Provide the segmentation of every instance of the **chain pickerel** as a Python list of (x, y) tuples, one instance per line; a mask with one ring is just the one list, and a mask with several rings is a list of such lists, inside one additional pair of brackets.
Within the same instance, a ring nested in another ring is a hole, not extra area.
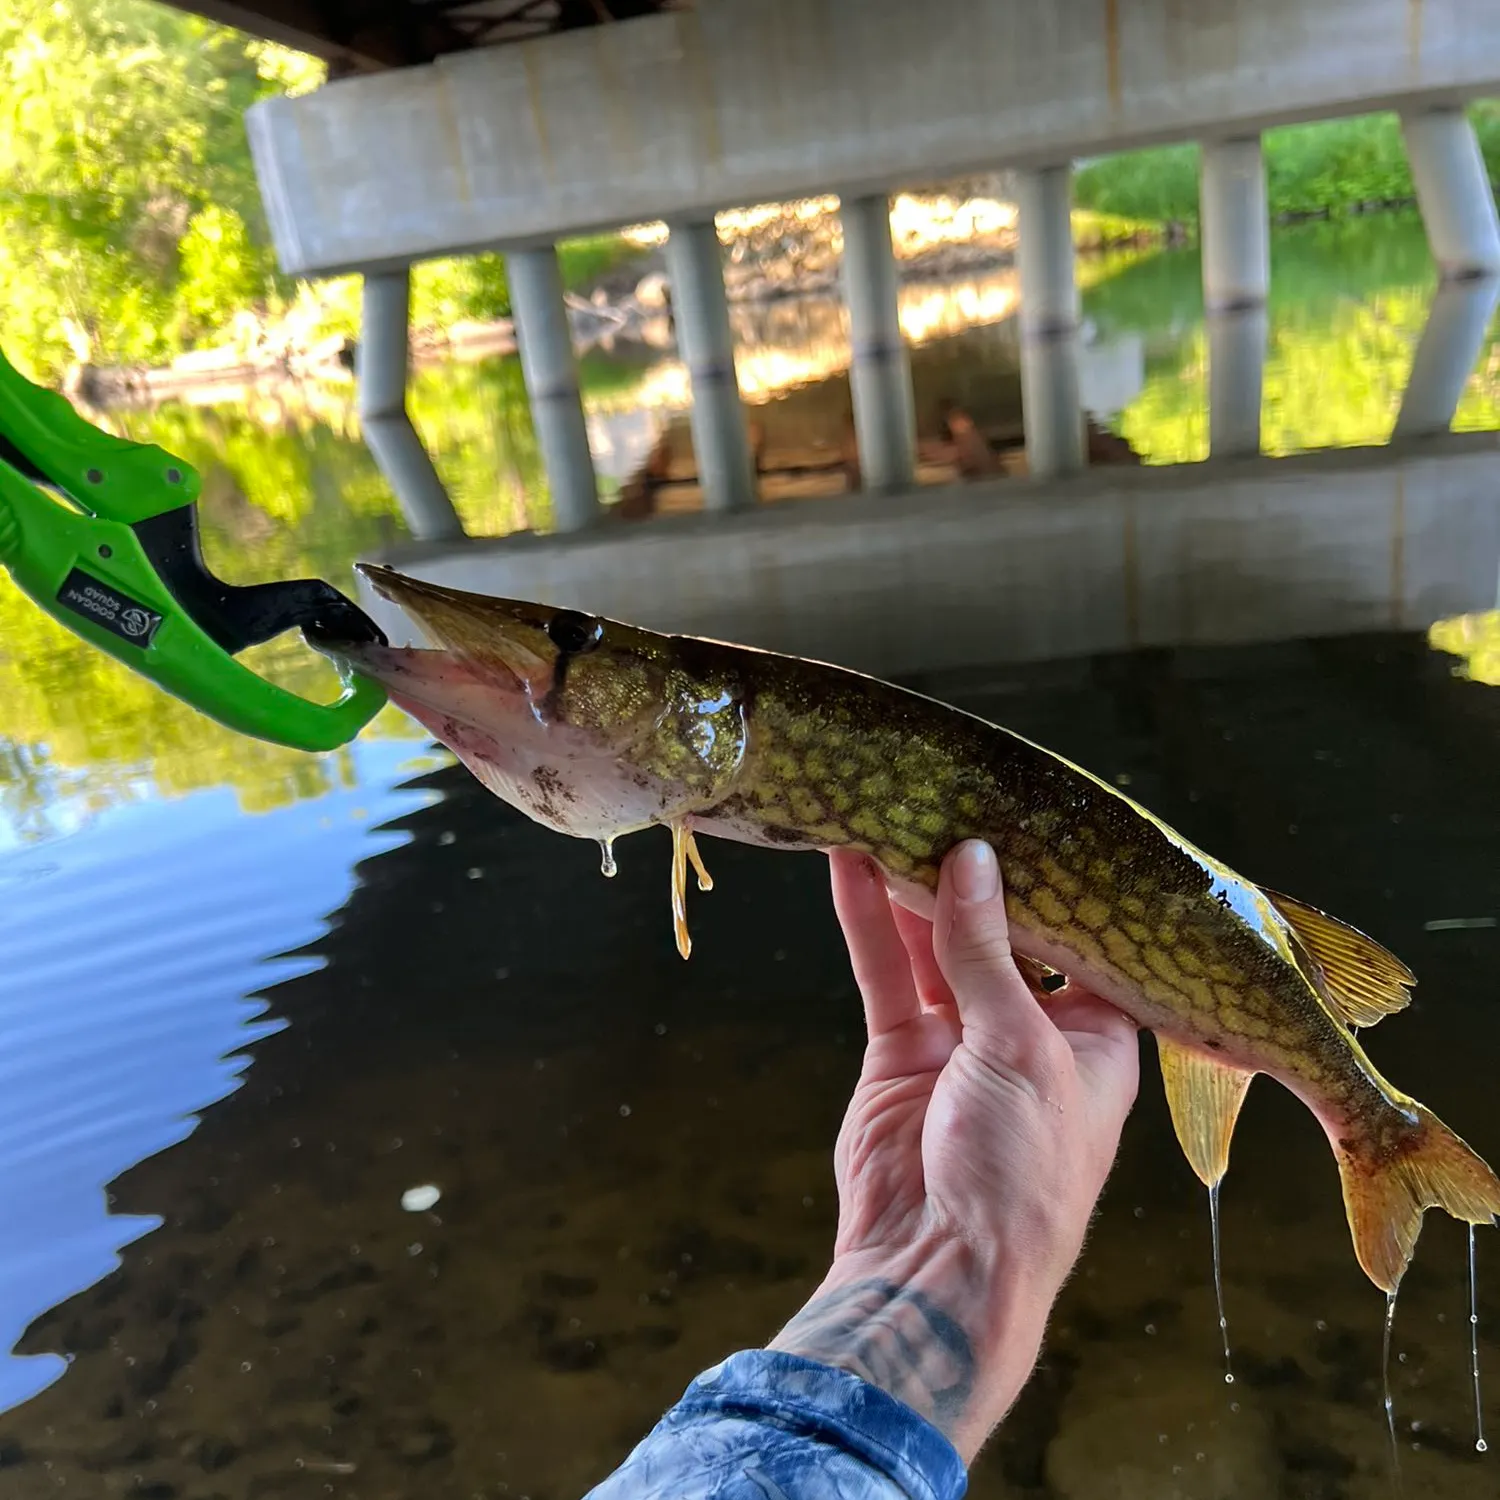
[(1231, 1137), (1251, 1076), (1265, 1072), (1301, 1098), (1323, 1126), (1336, 1157), (1357, 1258), (1373, 1283), (1393, 1293), (1410, 1260), (1425, 1210), (1436, 1205), (1469, 1224), (1491, 1224), (1500, 1210), (1500, 1181), (1482, 1159), (1425, 1107), (1384, 1080), (1354, 1034), (1407, 1004), (1413, 974), (1375, 941), (1307, 904), (1254, 884), (1201, 850), (1110, 784), (1020, 736), (935, 700), (839, 667), (707, 640), (663, 635), (570, 610), (468, 594), (368, 566), (371, 585), (415, 619), (435, 649), (329, 645), (326, 649), (379, 681), (495, 794), (547, 827), (602, 843), (608, 873), (613, 839), (655, 824), (673, 832), (672, 905), (679, 950), (689, 954), (684, 898), (689, 864), (708, 887), (694, 836), (712, 835), (785, 850), (861, 849), (879, 864), (899, 901), (930, 913), (941, 859), (961, 839), (984, 838), (998, 851), (1014, 950), (1096, 993), (1154, 1032), (1176, 1134), (1195, 1171), (1212, 1189), (1226, 1172)]

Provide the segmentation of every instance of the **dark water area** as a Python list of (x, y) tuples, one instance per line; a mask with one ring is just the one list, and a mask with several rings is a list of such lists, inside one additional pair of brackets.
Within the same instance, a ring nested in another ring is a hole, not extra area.
[[(708, 844), (716, 891), (693, 899), (694, 958), (684, 965), (671, 942), (665, 833), (623, 840), (617, 879), (599, 879), (597, 850), (531, 826), (415, 742), (376, 740), (355, 750), (323, 793), (247, 818), (225, 790), (116, 810), (3, 855), (5, 1088), (0, 1116), (0, 1319), (19, 1347), (0, 1368), (0, 1482), (10, 1495), (455, 1497), (573, 1497), (610, 1470), (698, 1369), (771, 1335), (818, 1281), (832, 1242), (831, 1143), (859, 1062), (860, 1018), (818, 858)], [(1331, 909), (1393, 946), (1421, 976), (1413, 1007), (1369, 1035), (1374, 1059), (1493, 1157), (1500, 1153), (1490, 1060), (1500, 1051), (1495, 927), (1428, 930), (1429, 922), (1500, 915), (1499, 696), (1410, 635), (1163, 652), (923, 679), (918, 686), (1012, 726), (1108, 776), (1243, 872)], [(1174, 1142), (1152, 1067), (1115, 1172), (1033, 1384), (973, 1473), (976, 1496), (1389, 1495), (1379, 1384), (1381, 1301), (1353, 1262), (1330, 1154), (1311, 1116), (1266, 1079), (1251, 1091), (1224, 1194), (1226, 1293), (1238, 1382), (1224, 1386), (1214, 1321), (1206, 1205)], [(1494, 1463), (1472, 1453), (1463, 1233), (1434, 1214), (1398, 1305), (1393, 1383), (1408, 1487), (1437, 1497), (1492, 1493)], [(1480, 1320), (1490, 1426), (1500, 1427), (1500, 1258), (1480, 1235)]]

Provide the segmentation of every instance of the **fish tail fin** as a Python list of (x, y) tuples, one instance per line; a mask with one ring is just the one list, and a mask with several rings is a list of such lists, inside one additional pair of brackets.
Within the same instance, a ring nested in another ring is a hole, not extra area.
[(1500, 1213), (1500, 1180), (1483, 1159), (1429, 1110), (1414, 1101), (1403, 1101), (1403, 1112), (1416, 1116), (1416, 1123), (1394, 1134), (1372, 1133), (1354, 1138), (1333, 1136), (1346, 1209), (1358, 1261), (1374, 1283), (1389, 1294), (1395, 1291), (1411, 1259), (1426, 1209), (1437, 1206), (1463, 1222), (1490, 1225)]

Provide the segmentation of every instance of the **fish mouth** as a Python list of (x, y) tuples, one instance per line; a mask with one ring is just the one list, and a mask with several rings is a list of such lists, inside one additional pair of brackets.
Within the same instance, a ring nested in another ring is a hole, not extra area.
[[(552, 685), (559, 653), (547, 633), (547, 624), (560, 611), (550, 606), (464, 592), (406, 575), (382, 564), (358, 563), (355, 569), (381, 598), (398, 606), (424, 633), (435, 647), (463, 658), (536, 699), (544, 695)], [(360, 656), (373, 657), (364, 647), (339, 646), (338, 651), (358, 669)]]

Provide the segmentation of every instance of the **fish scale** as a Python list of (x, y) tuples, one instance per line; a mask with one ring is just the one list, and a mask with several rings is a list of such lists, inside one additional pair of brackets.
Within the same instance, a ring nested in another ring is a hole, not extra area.
[[(777, 841), (855, 847), (871, 855), (887, 870), (934, 889), (942, 855), (963, 838), (983, 837), (998, 850), (1012, 923), (1042, 933), (1095, 963), (1104, 963), (1163, 1003), (1181, 1003), (1231, 1026), (1230, 1006), (1244, 1011), (1245, 1030), (1263, 1040), (1270, 999), (1262, 986), (1247, 986), (1245, 969), (1225, 959), (1224, 946), (1180, 922), (1180, 899), (1152, 874), (1151, 862), (1177, 853), (1165, 837), (1155, 852), (1119, 838), (1118, 793), (1082, 774), (1059, 775), (1062, 763), (981, 720), (960, 736), (920, 720), (930, 716), (908, 709), (897, 734), (873, 730), (849, 752), (848, 716), (762, 688), (754, 705), (758, 748), (736, 784), (736, 795), (702, 814), (758, 812)], [(1202, 863), (1192, 856), (1183, 861), (1189, 881), (1202, 883)], [(997, 735), (1012, 743), (980, 745), (976, 741)], [(1060, 782), (1069, 782), (1065, 797), (1056, 798)], [(1257, 956), (1264, 946), (1252, 940), (1248, 945)]]

